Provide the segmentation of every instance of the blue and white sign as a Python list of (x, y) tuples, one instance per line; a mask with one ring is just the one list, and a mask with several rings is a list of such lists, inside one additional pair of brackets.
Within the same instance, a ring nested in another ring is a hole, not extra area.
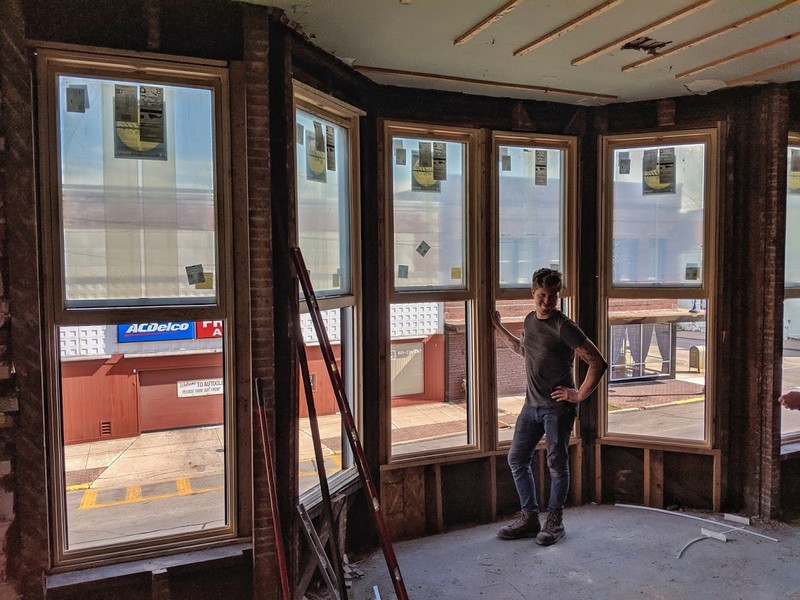
[(117, 339), (119, 343), (159, 341), (194, 339), (195, 335), (195, 326), (194, 322), (148, 322), (144, 323), (117, 324)]

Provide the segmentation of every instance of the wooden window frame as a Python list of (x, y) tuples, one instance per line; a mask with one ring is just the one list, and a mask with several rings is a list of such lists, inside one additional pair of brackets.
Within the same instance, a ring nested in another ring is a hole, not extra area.
[[(251, 527), (247, 507), (250, 501), (241, 497), (243, 489), (238, 473), (247, 471), (250, 452), (248, 443), (239, 444), (237, 412), (249, 401), (249, 391), (236, 388), (235, 366), (239, 350), (235, 342), (235, 322), (233, 244), (233, 213), (230, 176), (229, 73), (225, 62), (108, 51), (98, 53), (90, 50), (43, 45), (37, 49), (39, 138), (42, 142), (39, 150), (41, 202), (41, 235), (43, 281), (44, 332), (43, 337), (47, 422), (50, 504), (52, 573), (81, 567), (102, 565), (225, 545), (241, 540)], [(84, 325), (167, 320), (225, 320), (226, 326), (223, 341), (223, 371), (225, 375), (225, 418), (226, 525), (209, 530), (149, 538), (145, 540), (104, 545), (78, 550), (66, 550), (66, 522), (63, 442), (61, 432), (61, 399), (59, 379), (59, 327)], [(57, 77), (61, 75), (151, 82), (158, 84), (209, 88), (213, 95), (212, 112), (215, 140), (215, 202), (217, 271), (216, 275), (217, 301), (205, 304), (67, 308), (64, 286), (60, 214), (60, 186)]]
[[(791, 286), (787, 286), (784, 280), (784, 304), (786, 300), (796, 300), (800, 299), (800, 284)], [(782, 445), (800, 442), (800, 431), (792, 433), (783, 434), (781, 429), (780, 442)], [(800, 132), (790, 132), (787, 145), (790, 147), (800, 147)], [(787, 218), (786, 229), (786, 235), (789, 236), (788, 220)], [(778, 324), (781, 331), (783, 326), (782, 322)], [(787, 260), (786, 255), (783, 260)], [(784, 245), (784, 253), (785, 251), (785, 243)], [(787, 175), (788, 178), (788, 170)]]
[[(348, 130), (349, 202), (349, 225), (347, 233), (350, 251), (350, 293), (319, 296), (316, 301), (320, 311), (348, 308), (352, 309), (352, 345), (348, 352), (351, 363), (349, 376), (352, 380), (349, 385), (346, 377), (344, 384), (348, 386), (347, 395), (357, 429), (363, 432), (363, 399), (361, 394), (362, 360), (363, 345), (360, 225), (360, 118), (366, 115), (364, 111), (297, 80), (293, 80), (293, 119), (296, 119), (297, 111), (301, 110), (337, 124)], [(352, 453), (343, 430), (342, 435), (342, 469), (330, 477), (329, 485), (333, 491), (343, 488), (358, 477)], [(305, 504), (309, 506), (321, 501), (319, 483), (301, 495)], [(308, 307), (302, 298), (298, 307), (301, 314), (308, 314)], [(291, 158), (293, 165), (293, 172), (298, 173), (295, 154)]]
[[(384, 169), (386, 229), (386, 259), (384, 271), (388, 279), (386, 303), (388, 317), (390, 305), (429, 302), (464, 302), (467, 322), (467, 367), (472, 376), (467, 381), (467, 396), (473, 407), (471, 423), (467, 423), (467, 436), (473, 442), (445, 449), (393, 456), (391, 435), (385, 434), (382, 452), (387, 464), (423, 464), (431, 460), (475, 455), (484, 447), (483, 440), (487, 427), (481, 406), (481, 399), (485, 397), (485, 378), (476, 366), (481, 359), (477, 333), (480, 327), (489, 325), (483, 318), (485, 304), (479, 290), (480, 275), (484, 269), (483, 259), (477, 245), (484, 227), (478, 200), (480, 196), (481, 151), (484, 145), (484, 135), (477, 129), (434, 125), (410, 122), (385, 120), (383, 124)], [(464, 267), (466, 271), (463, 289), (417, 289), (399, 290), (395, 288), (394, 273), (394, 237), (393, 162), (392, 139), (400, 137), (462, 143), (465, 149), (464, 167), (465, 189)], [(391, 397), (389, 364), (386, 360), (386, 407), (381, 416), (381, 430), (388, 433), (391, 429)], [(384, 324), (387, 342), (391, 340), (389, 319)]]
[[(572, 136), (494, 131), (492, 135), (492, 154), (491, 158), (493, 195), (492, 210), (493, 219), (490, 272), (493, 283), (492, 288), (493, 296), (489, 306), (495, 307), (497, 301), (510, 300), (526, 300), (532, 303), (530, 285), (524, 288), (501, 287), (499, 281), (500, 173), (498, 167), (500, 159), (500, 146), (531, 147), (563, 151), (562, 177), (564, 191), (562, 201), (563, 220), (561, 233), (560, 250), (563, 264), (559, 269), (565, 278), (561, 293), (562, 307), (567, 315), (574, 319), (579, 314), (577, 265), (578, 243), (577, 210), (578, 184), (578, 139)], [(493, 448), (510, 448), (510, 442), (500, 443), (496, 422), (492, 438), (489, 442)], [(497, 393), (489, 394), (490, 410), (497, 420)], [(492, 345), (487, 351), (487, 360), (494, 364), (496, 357)], [(579, 417), (576, 421), (572, 434), (573, 438), (579, 438)], [(576, 374), (579, 361), (575, 359)], [(544, 447), (543, 440), (538, 447)]]
[[(656, 447), (712, 449), (714, 445), (715, 385), (715, 353), (714, 342), (716, 338), (717, 261), (719, 240), (717, 234), (717, 198), (721, 165), (720, 150), (720, 127), (710, 127), (699, 129), (601, 136), (599, 163), (601, 197), (599, 251), (598, 348), (608, 349), (608, 300), (613, 298), (634, 299), (700, 299), (706, 301), (706, 375), (704, 425), (704, 439), (700, 441), (644, 435), (608, 432), (608, 384), (598, 388), (598, 436), (603, 443), (641, 443)], [(613, 179), (611, 175), (613, 150), (696, 143), (705, 144), (704, 184), (704, 203), (702, 284), (698, 287), (614, 285), (611, 260), (613, 227)]]

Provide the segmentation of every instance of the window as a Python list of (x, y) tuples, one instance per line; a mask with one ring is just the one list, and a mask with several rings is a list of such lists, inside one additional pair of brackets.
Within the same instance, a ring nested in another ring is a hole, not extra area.
[(476, 158), (476, 131), (451, 128), (430, 128), (386, 122), (387, 166), (390, 206), (390, 269), (393, 274), (390, 313), (391, 351), (389, 365), (391, 381), (390, 433), (391, 457), (395, 459), (430, 453), (451, 453), (476, 447), (475, 360), (474, 326), (477, 296), (475, 283), (477, 271), (474, 238), (475, 183), (471, 178)]
[[(796, 233), (800, 228), (800, 134), (790, 135), (787, 160), (785, 275), (783, 350), (783, 367), (782, 392), (800, 390), (800, 240)], [(782, 440), (787, 442), (800, 440), (800, 412), (781, 408), (781, 428)]]
[[(297, 216), (297, 235), (326, 329), (354, 418), (358, 422), (359, 394), (360, 310), (358, 219), (359, 185), (358, 154), (359, 110), (318, 92), (299, 82), (294, 82)], [(354, 464), (340, 412), (317, 336), (305, 303), (301, 301), (301, 323), (310, 371), (313, 375), (313, 400), (319, 428), (326, 474), (334, 480), (354, 472)], [(313, 493), (319, 489), (319, 470), (323, 466), (317, 465), (305, 391), (301, 380), (299, 385), (300, 419), (298, 469), (300, 493)]]
[[(569, 316), (575, 316), (575, 271), (573, 263), (574, 218), (576, 139), (566, 137), (537, 137), (528, 135), (495, 133), (493, 142), (494, 164), (496, 176), (497, 245), (498, 249), (495, 289), (495, 308), (510, 331), (519, 337), (525, 316), (533, 309), (530, 292), (532, 273), (542, 267), (557, 269), (564, 275), (565, 286), (562, 292), (562, 311)], [(510, 350), (503, 340), (497, 337), (495, 343), (498, 443), (511, 443), (517, 416), (524, 403), (526, 380), (524, 359)]]
[(712, 392), (710, 335), (714, 278), (716, 153), (717, 141), (715, 129), (671, 133), (659, 136), (608, 136), (603, 139), (602, 171), (603, 181), (602, 297), (605, 328), (604, 343), (609, 369), (605, 391), (604, 438), (645, 438), (704, 446), (710, 445), (710, 401)]
[(233, 493), (236, 469), (234, 417), (236, 391), (232, 375), (233, 321), (230, 215), (226, 160), (227, 73), (224, 69), (137, 59), (135, 65), (123, 58), (39, 51), (41, 118), (48, 136), (42, 145), (43, 209), (47, 337), (45, 341), (50, 377), (49, 384), (52, 489), (51, 502), (54, 562), (59, 565), (194, 545), (235, 537), (238, 515)]

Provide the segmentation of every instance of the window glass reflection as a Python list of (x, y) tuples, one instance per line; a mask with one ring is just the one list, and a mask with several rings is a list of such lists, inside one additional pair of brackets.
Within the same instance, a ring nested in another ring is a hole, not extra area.
[(391, 305), (391, 426), (392, 456), (396, 456), (460, 447), (473, 443), (472, 421), (473, 409), (469, 383), (471, 358), (468, 321), (465, 317), (468, 304), (464, 302), (423, 302)]
[(394, 137), (392, 161), (394, 240), (394, 282), (396, 288), (464, 288), (466, 280), (465, 244), (466, 234), (466, 181), (465, 177), (466, 145), (462, 143)]
[[(800, 299), (788, 299), (784, 303), (783, 367), (782, 386), (782, 393), (795, 390), (800, 391)], [(800, 439), (800, 410), (791, 410), (781, 407), (781, 434), (787, 438)]]
[(609, 324), (607, 358), (609, 363), (608, 388), (608, 433), (690, 440), (705, 440), (706, 313), (704, 303), (698, 300), (651, 299), (637, 300), (610, 299), (608, 317)]
[(223, 321), (172, 322), (164, 323), (133, 323), (60, 328), (60, 377), (67, 541), (67, 549), (73, 550), (207, 530), (227, 525), (225, 418), (226, 389), (223, 366)]
[(699, 287), (704, 278), (701, 267), (703, 263), (704, 184), (705, 144), (687, 144), (661, 147), (615, 150), (613, 156), (613, 214), (612, 263), (614, 285), (635, 286), (681, 285), (687, 287)]

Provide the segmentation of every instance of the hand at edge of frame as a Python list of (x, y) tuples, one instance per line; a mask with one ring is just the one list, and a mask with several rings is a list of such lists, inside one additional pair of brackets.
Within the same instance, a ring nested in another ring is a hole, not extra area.
[(780, 404), (789, 409), (796, 410), (800, 410), (800, 391), (791, 391), (782, 395), (778, 400)]

